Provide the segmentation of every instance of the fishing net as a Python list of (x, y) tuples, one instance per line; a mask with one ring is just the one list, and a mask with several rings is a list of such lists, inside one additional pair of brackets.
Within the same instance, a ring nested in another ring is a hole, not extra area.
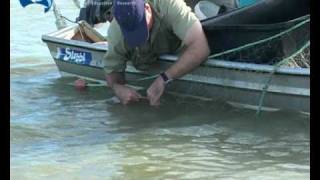
[(218, 59), (230, 61), (241, 62), (245, 62), (259, 64), (263, 64), (274, 65), (278, 64), (281, 66), (293, 67), (310, 68), (310, 17), (290, 27), (272, 35), (269, 37), (245, 44), (239, 47), (234, 48), (218, 53), (213, 54), (208, 58), (214, 59)]

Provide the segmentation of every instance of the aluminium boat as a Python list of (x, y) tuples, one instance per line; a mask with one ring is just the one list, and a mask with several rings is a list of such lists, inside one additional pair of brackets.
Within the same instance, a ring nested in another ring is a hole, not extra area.
[[(245, 61), (235, 58), (225, 59), (213, 58), (209, 58), (196, 69), (190, 73), (176, 80), (167, 86), (167, 92), (172, 92), (221, 101), (224, 101), (256, 107), (261, 106), (276, 109), (285, 109), (297, 111), (310, 112), (310, 68), (290, 67), (278, 67), (278, 68), (265, 62), (269, 56), (265, 56), (260, 59), (246, 59)], [(305, 31), (309, 32), (309, 11), (304, 9), (302, 5), (298, 3), (298, 0), (279, 0), (275, 1), (265, 0), (250, 6), (238, 9), (201, 21), (208, 39), (211, 51), (214, 53), (218, 53), (267, 38), (282, 31), (293, 27), (304, 22), (306, 22), (295, 29), (291, 37), (294, 38), (285, 38), (276, 42), (281, 45), (276, 50), (287, 54), (296, 49), (296, 46), (287, 46), (298, 42), (305, 41), (307, 35)], [(43, 35), (42, 40), (46, 43), (53, 58), (58, 68), (62, 75), (71, 75), (95, 81), (104, 82), (103, 59), (108, 49), (107, 39), (82, 20), (77, 24)], [(166, 69), (178, 59), (178, 56), (173, 54), (166, 54), (160, 56), (154, 67), (147, 71), (140, 71), (134, 68), (132, 64), (128, 63), (126, 70), (126, 79), (130, 85), (146, 88), (151, 84), (155, 76)], [(280, 8), (291, 3), (296, 2), (297, 7), (289, 7), (289, 8), (301, 9), (300, 13), (293, 10), (284, 11), (280, 14)], [(254, 7), (261, 7), (269, 5), (269, 11), (265, 10), (261, 13), (257, 15), (252, 14)], [(243, 20), (246, 13), (252, 16), (260, 16), (260, 20), (256, 17), (252, 17), (251, 20)], [(279, 13), (275, 13), (273, 17), (267, 18), (267, 14), (274, 13), (276, 7), (278, 7)], [(236, 13), (240, 16), (238, 21), (231, 19)], [(230, 43), (217, 43), (228, 41)], [(262, 96), (264, 90), (266, 95)], [(287, 18), (281, 17), (281, 14)], [(216, 32), (220, 33), (218, 36)]]

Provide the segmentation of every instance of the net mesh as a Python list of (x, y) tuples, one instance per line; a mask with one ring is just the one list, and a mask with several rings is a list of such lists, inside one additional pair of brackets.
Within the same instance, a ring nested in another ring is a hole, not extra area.
[[(309, 18), (301, 22), (272, 36), (258, 41), (246, 44), (242, 46), (209, 56), (209, 58), (240, 62), (246, 62), (250, 63), (263, 64), (274, 65), (286, 59), (286, 63), (281, 63), (281, 66), (293, 67), (310, 68), (310, 45), (309, 41), (310, 37), (310, 33), (309, 26), (310, 18)], [(299, 51), (299, 54), (295, 53)]]

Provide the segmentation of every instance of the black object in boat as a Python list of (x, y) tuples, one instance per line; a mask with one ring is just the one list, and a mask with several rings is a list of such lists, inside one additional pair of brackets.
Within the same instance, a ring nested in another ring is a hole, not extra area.
[[(211, 18), (206, 19), (201, 21), (204, 30), (211, 50), (211, 54), (221, 53), (222, 52), (264, 39), (277, 34), (296, 25), (301, 22), (309, 18), (310, 8), (310, 0), (261, 0), (253, 5), (233, 10)], [(245, 61), (252, 61), (252, 58), (256, 59), (256, 63), (266, 63), (277, 56), (278, 57), (283, 57), (293, 52), (294, 51), (305, 42), (309, 40), (309, 29), (310, 23), (305, 23), (303, 26), (298, 28), (289, 35), (281, 39), (272, 45), (275, 48), (264, 49), (264, 56), (246, 58), (232, 57), (228, 60)]]

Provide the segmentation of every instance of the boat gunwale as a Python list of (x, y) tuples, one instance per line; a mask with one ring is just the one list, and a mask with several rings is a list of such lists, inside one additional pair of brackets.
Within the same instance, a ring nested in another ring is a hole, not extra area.
[[(199, 66), (210, 67), (217, 67), (243, 71), (255, 71), (267, 73), (284, 74), (296, 75), (303, 76), (310, 76), (310, 68), (298, 68), (284, 67), (280, 67), (275, 70), (275, 66), (262, 64), (258, 64), (243, 62), (237, 62), (229, 61), (218, 59), (208, 59), (203, 63)], [(81, 41), (65, 39), (61, 38), (54, 37), (54, 35), (64, 32), (78, 26), (76, 25), (71, 27), (70, 27), (56, 31), (52, 33), (42, 35), (42, 40), (46, 43), (50, 42), (57, 44), (61, 44), (65, 46), (71, 46), (76, 47), (83, 48), (95, 51), (105, 52), (107, 51), (107, 47), (103, 45), (94, 45), (90, 43)], [(158, 58), (162, 60), (162, 61), (173, 62), (177, 61), (178, 57), (174, 55), (162, 55)]]

